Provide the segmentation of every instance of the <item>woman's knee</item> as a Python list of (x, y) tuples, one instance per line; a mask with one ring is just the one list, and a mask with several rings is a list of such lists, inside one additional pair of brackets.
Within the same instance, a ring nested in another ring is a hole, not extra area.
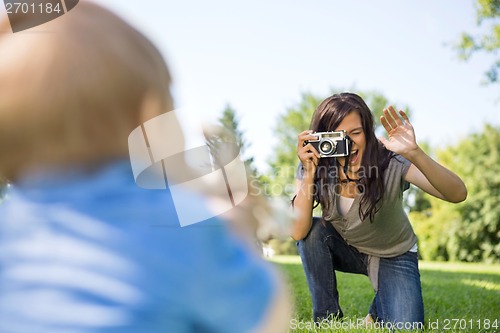
[(298, 248), (306, 248), (315, 247), (319, 244), (323, 243), (327, 237), (327, 230), (323, 223), (322, 219), (319, 217), (313, 217), (312, 225), (309, 232), (305, 238), (297, 242)]
[(418, 264), (417, 254), (409, 252), (398, 257), (381, 259), (378, 277), (378, 290), (377, 294), (379, 303), (377, 309), (381, 318), (386, 321), (395, 322), (400, 322), (419, 323), (423, 322), (424, 310), (419, 271)]
[(324, 224), (322, 219), (319, 217), (313, 217), (312, 225), (310, 230), (306, 237), (305, 236), (304, 241), (323, 241), (326, 237), (327, 230)]

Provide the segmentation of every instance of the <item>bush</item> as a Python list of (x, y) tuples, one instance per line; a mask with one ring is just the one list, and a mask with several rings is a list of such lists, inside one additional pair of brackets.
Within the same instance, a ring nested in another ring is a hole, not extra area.
[(290, 238), (286, 240), (272, 239), (267, 243), (267, 247), (268, 246), (274, 250), (274, 254), (277, 255), (297, 255), (298, 253), (297, 247), (296, 245), (296, 241)]

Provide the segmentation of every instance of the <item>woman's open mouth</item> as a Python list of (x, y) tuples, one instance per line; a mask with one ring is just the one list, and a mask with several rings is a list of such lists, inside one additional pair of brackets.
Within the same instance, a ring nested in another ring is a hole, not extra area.
[(350, 163), (353, 164), (357, 163), (359, 159), (359, 150), (356, 149), (356, 150), (351, 151), (350, 157), (349, 160)]

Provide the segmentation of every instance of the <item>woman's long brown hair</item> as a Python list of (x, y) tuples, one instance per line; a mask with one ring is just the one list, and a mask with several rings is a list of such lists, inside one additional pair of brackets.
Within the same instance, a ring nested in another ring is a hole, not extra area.
[[(384, 185), (383, 174), (394, 154), (386, 149), (376, 138), (374, 130), (374, 119), (371, 111), (361, 97), (352, 93), (341, 93), (330, 96), (319, 105), (313, 114), (310, 129), (316, 132), (334, 131), (346, 116), (352, 112), (356, 112), (360, 115), (363, 129), (366, 140), (366, 148), (362, 157), (361, 169), (362, 173), (358, 183), (358, 189), (362, 192), (359, 210), (360, 217), (363, 221), (368, 218), (372, 223), (378, 209), (378, 205), (384, 194)], [(323, 220), (328, 221), (333, 218), (334, 210), (335, 190), (340, 181), (338, 176), (339, 164), (336, 158), (321, 158), (316, 171), (315, 182), (316, 192), (315, 201), (321, 204), (323, 212)]]

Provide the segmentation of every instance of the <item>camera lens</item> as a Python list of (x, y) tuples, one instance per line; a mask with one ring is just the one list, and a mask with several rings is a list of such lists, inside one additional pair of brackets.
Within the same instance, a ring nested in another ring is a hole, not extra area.
[(335, 146), (330, 140), (325, 140), (320, 143), (319, 148), (321, 154), (329, 154), (334, 150)]

